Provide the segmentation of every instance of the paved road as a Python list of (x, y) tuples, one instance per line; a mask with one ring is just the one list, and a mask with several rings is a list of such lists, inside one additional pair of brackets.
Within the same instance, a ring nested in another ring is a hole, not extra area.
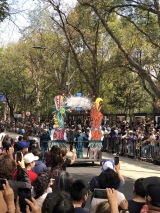
[[(132, 197), (132, 191), (133, 185), (135, 181), (137, 178), (153, 176), (159, 176), (160, 178), (160, 166), (155, 165), (147, 162), (143, 162), (136, 159), (136, 160), (124, 157), (120, 157), (121, 171), (125, 178), (126, 182), (124, 186), (119, 190), (124, 193), (127, 199), (133, 198)], [(79, 165), (77, 164), (71, 167), (69, 167), (67, 171), (71, 173), (72, 174), (74, 178), (85, 178), (88, 182), (93, 176), (97, 175), (101, 172), (101, 168), (98, 163), (93, 166), (91, 163), (86, 163), (82, 165)], [(114, 158), (112, 154), (104, 153), (102, 157), (107, 159), (109, 158), (113, 160)]]
[[(126, 182), (124, 186), (119, 190), (124, 193), (127, 199), (131, 199), (132, 197), (132, 190), (134, 182), (137, 178), (143, 177), (156, 176), (160, 177), (160, 166), (155, 165), (151, 163), (146, 162), (128, 158), (124, 157), (120, 157), (121, 169), (121, 171), (125, 178)], [(73, 178), (82, 178), (88, 180), (86, 181), (90, 181), (93, 176), (100, 174), (101, 170), (101, 168), (98, 162), (93, 165), (91, 164), (93, 163), (85, 163), (81, 164), (77, 163), (74, 165), (67, 168), (67, 171), (72, 174)], [(114, 158), (113, 154), (103, 153), (103, 158), (106, 159), (114, 159)], [(15, 137), (18, 135), (13, 133), (9, 133), (11, 137)]]

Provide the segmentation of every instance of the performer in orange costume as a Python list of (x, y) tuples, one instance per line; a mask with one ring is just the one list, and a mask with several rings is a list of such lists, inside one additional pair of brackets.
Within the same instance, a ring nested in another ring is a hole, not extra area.
[(97, 98), (92, 107), (90, 113), (91, 120), (91, 124), (90, 141), (88, 146), (90, 147), (90, 155), (89, 155), (91, 159), (102, 159), (102, 155), (101, 151), (102, 145), (101, 139), (103, 135), (101, 130), (100, 128), (101, 122), (103, 118), (103, 114), (100, 111), (102, 104), (103, 100), (101, 98)]

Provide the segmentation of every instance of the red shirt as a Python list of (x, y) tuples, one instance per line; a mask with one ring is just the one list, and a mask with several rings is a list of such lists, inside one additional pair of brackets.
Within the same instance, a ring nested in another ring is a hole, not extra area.
[[(26, 170), (29, 176), (32, 187), (33, 185), (35, 180), (38, 176), (36, 173), (30, 170)], [(18, 170), (16, 170), (13, 175), (13, 179), (16, 180), (17, 178), (17, 174)]]

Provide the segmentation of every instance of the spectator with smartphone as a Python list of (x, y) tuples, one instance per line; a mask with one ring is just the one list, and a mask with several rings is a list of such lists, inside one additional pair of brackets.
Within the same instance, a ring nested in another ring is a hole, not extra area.
[(10, 186), (13, 190), (15, 195), (15, 198), (18, 194), (18, 188), (30, 188), (31, 190), (31, 185), (28, 174), (27, 174), (24, 163), (23, 157), (22, 155), (22, 160), (18, 162), (19, 167), (21, 170), (21, 180), (16, 180), (18, 181), (13, 180), (13, 174), (17, 166), (14, 160), (8, 155), (7, 155), (3, 157), (4, 158), (0, 160), (0, 178), (2, 178), (8, 180)]
[[(35, 164), (35, 160), (38, 160), (38, 156), (35, 156), (31, 153), (27, 153), (24, 157), (25, 168), (26, 168), (27, 173), (29, 176), (32, 187), (34, 183), (34, 181), (37, 177), (38, 175), (34, 172), (32, 171), (32, 167), (33, 168)], [(19, 178), (19, 171), (18, 169), (14, 172), (13, 177), (13, 179), (16, 180)]]
[[(103, 172), (109, 168), (116, 171), (116, 173), (117, 173), (120, 180), (119, 188), (120, 187), (121, 187), (125, 184), (125, 180), (120, 170), (120, 162), (117, 163), (119, 164), (116, 163), (118, 165), (115, 165), (115, 163), (113, 160), (109, 159), (108, 159), (104, 161), (102, 165), (102, 170), (101, 168), (102, 172)], [(92, 178), (89, 184), (90, 188), (90, 191), (93, 192), (94, 190), (94, 188), (99, 188), (99, 184), (98, 179), (99, 176), (96, 176)], [(117, 155), (116, 158), (117, 160)]]
[[(125, 198), (124, 194), (120, 192), (117, 190), (120, 184), (120, 180), (119, 176), (117, 172), (110, 168), (108, 168), (102, 172), (101, 173), (98, 177), (98, 183), (99, 187), (97, 187), (101, 190), (102, 189), (110, 188), (114, 188), (116, 190), (117, 194), (117, 199), (118, 205), (120, 204), (122, 200), (125, 200)], [(93, 198), (91, 202), (91, 206), (90, 211), (92, 213), (94, 213), (95, 209), (97, 204), (103, 201), (106, 201), (106, 199), (102, 198), (96, 198), (94, 194), (93, 193)]]
[(106, 197), (109, 199), (106, 201), (104, 201), (98, 204), (96, 207), (95, 213), (119, 213), (118, 207), (117, 196), (116, 190), (111, 188), (106, 188), (105, 193), (106, 193)]
[[(62, 148), (55, 146), (54, 145), (51, 149), (50, 161), (52, 162), (51, 170), (52, 176), (53, 178), (57, 178), (58, 174), (62, 171), (66, 171), (67, 166), (69, 166), (69, 165), (74, 163), (75, 161), (75, 153), (73, 149), (72, 154), (73, 152), (72, 157), (70, 160), (66, 155), (67, 155), (67, 151), (66, 147), (60, 147)], [(46, 161), (48, 162), (48, 160)], [(46, 164), (48, 165), (48, 163)]]
[(76, 156), (74, 148), (71, 152), (72, 154), (72, 156), (70, 160), (66, 155), (67, 155), (67, 148), (65, 147), (61, 147), (60, 150), (60, 155), (62, 155), (63, 161), (64, 161), (62, 165), (62, 168), (65, 172), (67, 167), (67, 166), (72, 165), (75, 161)]

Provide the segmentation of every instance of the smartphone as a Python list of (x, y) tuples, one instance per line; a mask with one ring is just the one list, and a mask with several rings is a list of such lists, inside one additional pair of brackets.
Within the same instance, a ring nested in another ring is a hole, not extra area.
[(19, 203), (21, 212), (24, 213), (26, 213), (26, 208), (27, 202), (26, 204), (25, 198), (26, 198), (31, 201), (31, 189), (27, 188), (18, 188)]
[(22, 160), (22, 153), (19, 151), (17, 151), (16, 156), (16, 162), (19, 163), (17, 162)]
[(115, 156), (114, 159), (115, 166), (116, 165), (120, 164), (119, 163), (119, 156)]
[(96, 188), (94, 190), (93, 197), (96, 198), (103, 199), (107, 199), (107, 196), (106, 189), (102, 189)]
[(73, 147), (74, 149), (73, 145), (70, 145), (70, 151), (73, 151)]
[(3, 184), (6, 184), (6, 179), (0, 178), (0, 190), (5, 190), (3, 188)]

